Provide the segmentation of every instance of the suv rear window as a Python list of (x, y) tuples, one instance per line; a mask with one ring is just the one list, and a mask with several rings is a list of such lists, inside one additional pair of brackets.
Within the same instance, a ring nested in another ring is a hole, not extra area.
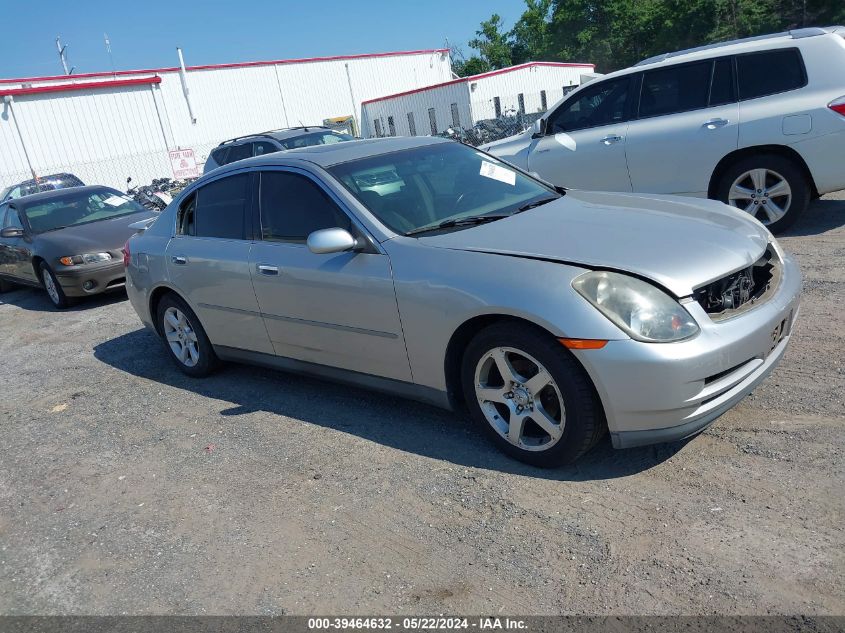
[(766, 51), (741, 55), (736, 57), (740, 101), (793, 90), (805, 86), (807, 82), (803, 63), (800, 53), (797, 48)]
[(211, 154), (211, 159), (219, 166), (226, 165), (226, 159), (229, 148), (228, 146), (215, 149)]

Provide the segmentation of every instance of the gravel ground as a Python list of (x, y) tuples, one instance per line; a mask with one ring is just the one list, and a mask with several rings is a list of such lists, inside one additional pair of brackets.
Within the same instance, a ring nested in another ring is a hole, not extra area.
[(802, 313), (790, 348), (778, 369), (757, 391), (702, 435), (686, 443), (615, 452), (606, 441), (573, 467), (549, 471), (532, 469), (501, 456), (461, 419), (433, 408), (318, 381), (235, 365), (204, 381), (189, 380), (172, 367), (162, 347), (141, 326), (124, 295), (98, 299), (59, 314), (40, 292), (24, 289), (1, 296), (0, 311), (0, 614), (308, 614), (312, 613), (731, 614), (845, 614), (845, 459), (845, 305), (845, 195), (819, 200), (781, 243), (798, 257), (806, 279)]

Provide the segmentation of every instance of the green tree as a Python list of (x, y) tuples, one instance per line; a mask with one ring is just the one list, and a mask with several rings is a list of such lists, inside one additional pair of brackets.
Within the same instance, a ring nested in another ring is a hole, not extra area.
[(526, 0), (526, 9), (509, 34), (511, 46), (511, 60), (513, 64), (523, 63), (529, 61), (546, 59), (549, 54), (549, 34), (551, 23), (551, 14), (552, 0)]
[(492, 69), (498, 69), (512, 65), (512, 46), (507, 33), (502, 31), (502, 20), (498, 14), (493, 14), (490, 19), (481, 23), (480, 28), (476, 33), (477, 37), (469, 41), (469, 46), (477, 50), (481, 59)]

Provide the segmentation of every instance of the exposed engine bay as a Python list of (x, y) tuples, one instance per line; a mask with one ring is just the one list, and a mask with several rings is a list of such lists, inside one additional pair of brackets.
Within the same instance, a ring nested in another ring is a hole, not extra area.
[(774, 289), (778, 284), (780, 262), (770, 246), (761, 258), (752, 265), (698, 289), (694, 293), (694, 298), (714, 320), (731, 316), (741, 309), (748, 309), (761, 302), (770, 289)]

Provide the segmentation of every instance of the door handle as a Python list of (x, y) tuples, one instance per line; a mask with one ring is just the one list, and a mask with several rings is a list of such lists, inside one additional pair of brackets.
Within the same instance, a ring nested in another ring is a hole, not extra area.
[(171, 259), (172, 263), (179, 265), (183, 265), (187, 264), (187, 258), (184, 256), (171, 256)]
[(712, 130), (718, 128), (723, 127), (729, 123), (729, 120), (722, 118), (714, 118), (704, 122), (702, 126)]
[(618, 135), (613, 134), (603, 137), (600, 142), (606, 145), (614, 144), (622, 140), (622, 137)]
[(257, 264), (257, 269), (260, 274), (271, 276), (278, 275), (279, 271), (278, 267), (269, 265)]

